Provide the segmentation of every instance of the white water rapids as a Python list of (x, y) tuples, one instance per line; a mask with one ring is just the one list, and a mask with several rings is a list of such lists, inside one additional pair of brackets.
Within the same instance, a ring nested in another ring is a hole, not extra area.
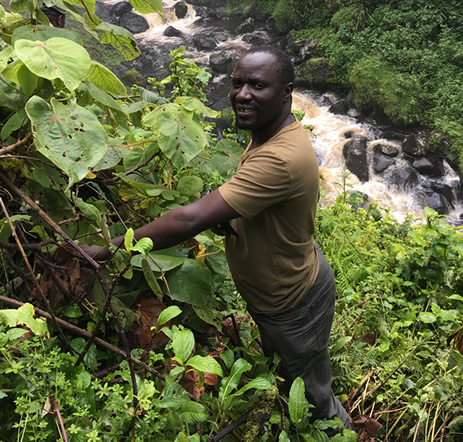
[[(374, 141), (368, 141), (368, 156), (376, 143), (399, 145), (395, 142), (383, 139), (376, 139), (373, 135), (374, 127), (367, 124), (358, 122), (355, 118), (349, 116), (330, 113), (328, 105), (321, 105), (320, 96), (310, 91), (296, 90), (293, 95), (293, 108), (306, 112), (302, 123), (313, 127), (311, 139), (319, 159), (321, 173), (323, 177), (324, 199), (322, 203), (331, 204), (343, 189), (338, 183), (342, 183), (345, 172), (343, 153), (343, 146), (347, 140), (344, 134), (348, 132), (366, 136)], [(380, 206), (387, 207), (399, 219), (403, 219), (407, 213), (416, 216), (423, 216), (423, 209), (418, 202), (412, 189), (404, 188), (400, 190), (394, 189), (370, 170), (370, 180), (362, 184), (355, 175), (350, 174), (347, 180), (348, 187), (368, 195), (370, 201), (377, 201)], [(157, 14), (150, 14), (144, 15), (148, 22), (150, 27), (147, 31), (136, 35), (137, 40), (142, 41), (146, 45), (161, 46), (167, 42), (171, 45), (175, 42), (177, 46), (185, 45), (181, 37), (167, 37), (162, 34), (169, 25), (174, 27), (188, 37), (203, 29), (194, 23), (197, 18), (194, 8), (188, 4), (188, 11), (184, 19), (178, 19), (175, 14), (174, 7), (176, 0), (163, 1), (164, 17)], [(219, 42), (216, 51), (226, 50), (234, 52), (245, 50), (248, 46), (241, 38), (231, 37), (225, 41)], [(208, 65), (210, 53), (193, 50), (187, 50), (185, 56), (199, 64)], [(446, 164), (446, 175), (443, 182), (455, 189), (459, 178), (450, 166)], [(456, 221), (463, 212), (463, 204), (461, 201), (448, 217)], [(223, 80), (225, 74), (218, 78), (212, 79), (213, 83)], [(116, 3), (120, 0), (103, 0), (108, 4)], [(330, 98), (334, 97), (326, 94)]]

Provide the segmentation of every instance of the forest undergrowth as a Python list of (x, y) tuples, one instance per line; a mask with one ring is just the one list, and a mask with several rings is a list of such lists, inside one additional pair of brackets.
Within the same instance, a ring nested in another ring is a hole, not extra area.
[[(400, 223), (376, 202), (363, 207), (349, 189), (347, 175), (334, 205), (319, 207), (316, 240), (336, 271), (338, 294), (331, 343), (334, 389), (350, 414), (354, 431), (342, 430), (338, 420), (309, 422), (310, 412), (301, 378), (287, 386), (279, 374), (278, 356), (272, 362), (262, 355), (258, 332), (230, 278), (221, 238), (207, 231), (174, 248), (155, 252), (149, 239), (133, 242), (133, 229), (174, 208), (193, 201), (232, 177), (247, 137), (233, 128), (218, 135), (214, 126), (221, 114), (207, 107), (204, 89), (211, 75), (183, 57), (183, 47), (171, 52), (170, 76), (150, 79), (151, 89), (135, 86), (128, 90), (108, 68), (91, 59), (75, 32), (51, 27), (34, 2), (11, 2), (11, 13), (0, 7), (0, 263), (0, 424), (2, 441), (283, 441), (402, 441), (459, 441), (463, 435), (463, 268), (463, 234), (430, 209), (422, 220), (409, 218)], [(94, 37), (121, 50), (127, 60), (137, 56), (136, 42), (125, 30), (101, 22), (95, 14), (95, 1), (86, 0), (84, 16), (70, 2), (59, 4)], [(83, 243), (104, 245), (120, 234), (125, 234), (125, 250), (113, 248), (112, 259), (98, 264), (78, 246)], [(159, 12), (160, 2), (132, 2), (139, 12)], [(324, 430), (340, 428), (330, 440)]]

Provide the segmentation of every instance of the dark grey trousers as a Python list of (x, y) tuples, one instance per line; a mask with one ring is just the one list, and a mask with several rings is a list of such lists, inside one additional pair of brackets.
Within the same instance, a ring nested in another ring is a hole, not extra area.
[(307, 401), (316, 407), (311, 409), (312, 420), (324, 418), (331, 419), (337, 416), (342, 420), (346, 428), (350, 428), (348, 414), (338, 399), (334, 396), (331, 386), (331, 370), (328, 346), (333, 319), (336, 294), (335, 278), (333, 270), (319, 249), (317, 249), (320, 266), (319, 273), (314, 284), (302, 301), (292, 310), (281, 314), (273, 315), (264, 315), (249, 311), (259, 328), (264, 354), (271, 358), (275, 352), (284, 360), (284, 368), (280, 373), (287, 381), (291, 382), (297, 377), (301, 377), (305, 385)]

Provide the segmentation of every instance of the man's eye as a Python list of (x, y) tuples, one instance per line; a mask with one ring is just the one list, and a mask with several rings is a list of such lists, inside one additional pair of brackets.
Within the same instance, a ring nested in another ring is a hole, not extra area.
[(253, 85), (255, 89), (263, 89), (264, 87), (264, 85), (260, 83), (256, 83)]

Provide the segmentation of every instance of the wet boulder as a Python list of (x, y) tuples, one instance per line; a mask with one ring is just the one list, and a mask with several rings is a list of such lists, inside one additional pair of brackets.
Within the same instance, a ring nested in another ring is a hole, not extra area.
[(412, 188), (416, 186), (419, 180), (419, 176), (416, 170), (407, 163), (403, 166), (392, 169), (388, 176), (389, 183), (395, 188), (401, 190), (408, 188)]
[(95, 12), (98, 17), (102, 20), (110, 24), (117, 24), (117, 17), (114, 16), (112, 12), (112, 8), (115, 6), (108, 5), (102, 2), (96, 0), (95, 5)]
[(389, 156), (380, 153), (376, 153), (373, 157), (373, 169), (376, 174), (380, 174), (386, 170), (391, 166), (395, 164), (395, 160)]
[(215, 49), (217, 45), (217, 43), (214, 38), (209, 37), (203, 34), (196, 34), (193, 38), (193, 43), (197, 50), (202, 51), (209, 51)]
[(119, 18), (128, 13), (132, 11), (133, 7), (132, 6), (129, 2), (121, 2), (114, 4), (111, 9), (111, 14), (115, 15), (114, 16)]
[(402, 152), (411, 156), (424, 156), (426, 149), (426, 137), (421, 134), (410, 134), (405, 140), (402, 144)]
[(211, 55), (209, 60), (212, 72), (220, 74), (231, 74), (233, 71), (235, 62), (233, 58), (224, 51)]
[(365, 182), (369, 180), (369, 172), (367, 160), (367, 137), (355, 137), (348, 140), (343, 147), (343, 154), (348, 170), (358, 177), (361, 182)]
[(130, 31), (131, 33), (136, 34), (143, 32), (149, 29), (149, 25), (146, 19), (142, 16), (133, 12), (129, 12), (122, 15), (119, 19), (118, 25)]
[(448, 184), (444, 183), (440, 181), (426, 181), (422, 187), (429, 189), (428, 194), (431, 192), (440, 194), (448, 201), (450, 205), (454, 208), (455, 199), (454, 194), (455, 196), (454, 189)]
[(391, 166), (395, 164), (396, 160), (394, 158), (398, 156), (399, 152), (398, 148), (394, 146), (379, 143), (374, 146), (373, 151), (373, 161), (372, 163), (374, 172), (377, 174), (380, 174), (386, 170)]
[(437, 178), (445, 176), (445, 168), (443, 163), (443, 159), (434, 154), (429, 154), (425, 157), (420, 157), (415, 159), (412, 163), (412, 165), (420, 174), (428, 176)]
[(182, 31), (179, 30), (173, 26), (169, 26), (164, 30), (163, 35), (167, 37), (178, 37), (182, 38), (183, 36), (183, 35)]
[(425, 206), (429, 207), (437, 212), (442, 215), (449, 214), (452, 208), (450, 202), (442, 194), (436, 193), (432, 193), (427, 196), (425, 202)]
[(187, 14), (188, 8), (187, 4), (183, 1), (178, 1), (180, 2), (175, 3), (174, 8), (175, 14), (178, 19), (183, 19), (186, 15)]
[(265, 30), (265, 23), (258, 22), (249, 16), (248, 18), (243, 21), (236, 29), (236, 33), (241, 35), (242, 34), (252, 33), (259, 30)]
[(393, 145), (379, 143), (374, 146), (373, 151), (375, 153), (382, 154), (391, 157), (397, 157), (399, 154), (399, 148)]
[(339, 100), (338, 100), (329, 107), (329, 112), (336, 114), (343, 115), (347, 115), (349, 111), (353, 108), (353, 106), (348, 99), (344, 98)]

